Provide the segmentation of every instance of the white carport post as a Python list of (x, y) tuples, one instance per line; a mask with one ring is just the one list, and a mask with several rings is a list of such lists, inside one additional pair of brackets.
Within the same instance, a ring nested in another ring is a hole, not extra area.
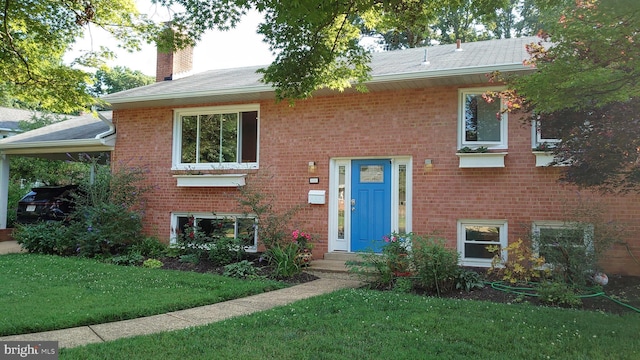
[(7, 217), (8, 199), (9, 177), (9, 158), (5, 155), (0, 153), (0, 229), (7, 229)]

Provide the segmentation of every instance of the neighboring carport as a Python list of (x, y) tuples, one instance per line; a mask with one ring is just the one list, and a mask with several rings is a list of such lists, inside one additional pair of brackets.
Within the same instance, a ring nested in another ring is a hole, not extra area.
[(7, 223), (7, 215), (10, 159), (17, 156), (25, 156), (56, 160), (67, 160), (78, 159), (84, 154), (98, 158), (114, 149), (116, 137), (116, 132), (112, 122), (112, 113), (109, 111), (79, 116), (50, 125), (0, 140), (0, 229), (6, 229)]

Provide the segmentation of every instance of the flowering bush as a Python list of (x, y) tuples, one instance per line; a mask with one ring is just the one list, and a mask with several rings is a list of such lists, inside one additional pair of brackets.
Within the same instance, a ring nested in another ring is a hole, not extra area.
[(383, 240), (385, 243), (382, 250), (384, 254), (391, 255), (408, 254), (411, 248), (411, 234), (400, 234), (395, 232), (389, 235), (383, 236)]
[(312, 242), (312, 238), (311, 234), (295, 229), (292, 233), (292, 242), (298, 244), (301, 250), (306, 249), (311, 250), (313, 246)]
[(303, 266), (308, 266), (312, 258), (312, 252), (311, 254), (313, 236), (310, 234), (297, 229), (291, 233), (291, 242), (279, 243), (267, 250), (267, 255), (270, 262), (274, 267), (276, 276), (287, 277), (293, 276), (301, 271)]

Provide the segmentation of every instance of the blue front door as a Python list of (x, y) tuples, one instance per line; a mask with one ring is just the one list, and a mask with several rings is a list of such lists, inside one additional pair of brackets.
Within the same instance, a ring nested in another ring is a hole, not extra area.
[(374, 159), (370, 160), (352, 160), (351, 200), (349, 204), (351, 209), (351, 252), (363, 251), (370, 248), (377, 252), (381, 250), (382, 237), (390, 232), (391, 226), (391, 159)]

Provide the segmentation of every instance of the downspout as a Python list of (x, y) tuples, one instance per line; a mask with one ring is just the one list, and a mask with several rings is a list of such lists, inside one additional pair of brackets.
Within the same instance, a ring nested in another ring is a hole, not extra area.
[[(106, 118), (99, 112), (97, 112), (99, 119), (109, 126), (109, 130), (106, 131), (97, 135), (96, 135), (95, 139), (98, 139), (104, 145), (109, 145), (108, 142), (110, 142), (111, 138), (115, 138), (116, 130), (114, 125), (112, 121)], [(96, 172), (95, 163), (92, 162), (90, 172), (90, 184), (93, 184), (95, 181), (95, 174)]]
[(113, 121), (106, 118), (99, 112), (97, 112), (98, 116), (99, 119), (109, 126), (109, 130), (106, 131), (102, 133), (96, 135), (95, 138), (96, 139), (100, 140), (103, 145), (108, 145), (107, 142), (108, 142), (107, 138), (112, 136), (116, 134), (116, 129), (112, 122)]

